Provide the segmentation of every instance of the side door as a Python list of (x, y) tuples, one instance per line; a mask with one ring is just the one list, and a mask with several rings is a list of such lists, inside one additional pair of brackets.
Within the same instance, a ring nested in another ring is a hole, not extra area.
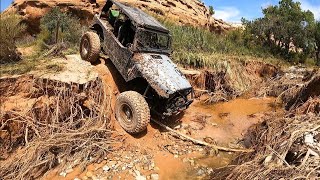
[(128, 79), (127, 66), (133, 55), (133, 51), (132, 53), (128, 48), (123, 46), (115, 36), (111, 30), (100, 20), (99, 19), (99, 24), (104, 27), (103, 30), (104, 35), (104, 39), (102, 45), (102, 47), (104, 51), (110, 58), (113, 63), (125, 80), (128, 81)]

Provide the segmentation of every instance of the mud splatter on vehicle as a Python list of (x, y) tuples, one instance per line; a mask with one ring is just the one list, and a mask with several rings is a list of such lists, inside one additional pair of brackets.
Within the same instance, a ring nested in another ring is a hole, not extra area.
[[(193, 90), (190, 84), (185, 77), (173, 62), (169, 58), (170, 53), (171, 39), (169, 31), (155, 19), (139, 9), (125, 5), (113, 0), (108, 0), (102, 10), (100, 14), (94, 16), (93, 24), (90, 31), (83, 35), (80, 46), (80, 53), (83, 60), (94, 62), (97, 60), (101, 51), (108, 56), (124, 79), (128, 85), (127, 91), (122, 93), (118, 96), (115, 108), (117, 120), (126, 131), (132, 134), (138, 133), (145, 130), (150, 120), (150, 111), (155, 114), (163, 117), (168, 116), (176, 115), (187, 109), (193, 101), (191, 95), (193, 94)], [(144, 85), (138, 89), (130, 84), (136, 85), (137, 83)]]

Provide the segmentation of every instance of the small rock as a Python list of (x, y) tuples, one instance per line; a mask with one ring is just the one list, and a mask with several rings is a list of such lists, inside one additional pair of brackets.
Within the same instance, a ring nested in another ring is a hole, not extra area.
[(205, 171), (201, 169), (200, 168), (197, 172), (197, 176), (203, 176), (205, 173)]
[(135, 180), (146, 180), (146, 177), (144, 176), (140, 176), (135, 178), (137, 179)]
[(82, 180), (76, 177), (76, 178), (73, 179), (75, 180)]
[(194, 166), (195, 165), (195, 161), (193, 160), (189, 160), (191, 166)]
[(89, 170), (86, 174), (86, 176), (90, 178), (94, 176), (92, 172), (90, 171)]
[(272, 160), (273, 156), (271, 155), (269, 155), (265, 158), (264, 163), (266, 165)]
[(74, 171), (72, 168), (70, 168), (65, 171), (67, 174), (68, 174)]
[(145, 170), (149, 170), (149, 166), (148, 165), (144, 165), (143, 168)]
[(103, 170), (106, 172), (110, 170), (110, 167), (106, 165), (104, 167), (103, 165)]
[(183, 162), (185, 163), (189, 161), (189, 159), (187, 158), (183, 158)]
[(66, 172), (62, 172), (58, 175), (65, 177), (66, 177), (67, 173)]
[(58, 162), (59, 164), (63, 162), (63, 159), (58, 158)]
[(151, 180), (159, 180), (159, 175), (157, 174), (151, 174)]
[(118, 169), (119, 166), (120, 168), (120, 164), (116, 164), (113, 168), (114, 169)]
[(91, 178), (93, 180), (100, 180), (100, 179), (93, 175)]
[(135, 178), (137, 180), (146, 180), (146, 177), (142, 175), (141, 175), (139, 171), (135, 170), (136, 175)]
[(216, 123), (211, 123), (211, 126), (218, 126), (218, 124)]
[(178, 155), (174, 155), (174, 158), (178, 158), (179, 156)]
[(110, 167), (116, 167), (114, 166), (118, 163), (115, 161), (109, 161), (108, 164)]
[(122, 169), (122, 171), (126, 170), (126, 166), (123, 166)]
[(312, 145), (316, 142), (314, 142), (314, 138), (312, 134), (309, 133), (305, 135), (304, 140), (305, 144), (309, 146), (314, 146)]
[(128, 168), (133, 168), (133, 163), (130, 163), (128, 164), (127, 165)]

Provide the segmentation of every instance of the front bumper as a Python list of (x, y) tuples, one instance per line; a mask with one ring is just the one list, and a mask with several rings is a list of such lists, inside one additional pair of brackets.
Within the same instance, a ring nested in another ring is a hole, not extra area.
[[(179, 114), (183, 111), (187, 109), (192, 103), (193, 102), (194, 92), (192, 88), (184, 90), (177, 92), (168, 99), (166, 103), (165, 108), (163, 112), (163, 115), (166, 116), (178, 115)], [(189, 95), (189, 99), (188, 97)]]

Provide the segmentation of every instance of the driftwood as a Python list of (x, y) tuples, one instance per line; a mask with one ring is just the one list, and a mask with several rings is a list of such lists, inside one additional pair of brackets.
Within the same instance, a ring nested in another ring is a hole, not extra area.
[(61, 54), (62, 50), (67, 49), (67, 44), (63, 43), (59, 43), (57, 44), (56, 44), (52, 46), (46, 45), (49, 50), (40, 57), (42, 58), (50, 56), (55, 56)]
[[(35, 78), (32, 76), (20, 76), (18, 82), (10, 79), (5, 81), (10, 88), (19, 89), (17, 93), (28, 93), (28, 96), (36, 99), (33, 105), (25, 112), (17, 110), (10, 110), (0, 113), (0, 131), (5, 130), (3, 141), (0, 144), (0, 179), (39, 179), (50, 169), (57, 167), (59, 171), (69, 166), (76, 166), (85, 167), (87, 164), (92, 163), (106, 156), (112, 148), (111, 144), (115, 142), (111, 136), (112, 131), (106, 128), (109, 124), (110, 116), (110, 105), (111, 97), (106, 94), (110, 88), (104, 85), (100, 79), (88, 82), (86, 84), (68, 83), (52, 80)], [(30, 88), (16, 88), (22, 84)], [(64, 163), (58, 163), (60, 158)], [(11, 93), (11, 89), (7, 91)], [(7, 90), (5, 89), (3, 95)]]
[(224, 147), (211, 144), (207, 143), (203, 141), (198, 140), (190, 137), (175, 130), (171, 128), (156, 120), (152, 119), (150, 120), (154, 122), (156, 122), (155, 123), (169, 131), (176, 134), (181, 138), (187, 139), (195, 144), (206, 146), (210, 147), (216, 150), (224, 151), (229, 152), (244, 152), (248, 153), (249, 152), (253, 152), (253, 150), (251, 149), (237, 149)]

